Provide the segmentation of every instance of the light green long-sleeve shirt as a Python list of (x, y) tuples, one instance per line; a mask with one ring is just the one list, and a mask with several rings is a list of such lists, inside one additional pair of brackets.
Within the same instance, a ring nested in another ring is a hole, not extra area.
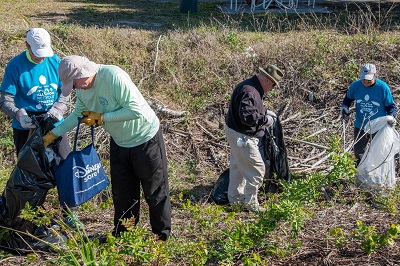
[(127, 148), (138, 146), (150, 140), (158, 131), (160, 124), (159, 120), (138, 89), (132, 81), (127, 73), (117, 66), (107, 65), (100, 65), (99, 71), (96, 75), (94, 83), (91, 88), (86, 90), (80, 89), (76, 89), (76, 103), (73, 112), (66, 118), (64, 122), (52, 130), (55, 135), (60, 136), (76, 127), (77, 125), (78, 117), (82, 117), (81, 111), (91, 111), (99, 113), (103, 113), (103, 127), (111, 136), (117, 145)]

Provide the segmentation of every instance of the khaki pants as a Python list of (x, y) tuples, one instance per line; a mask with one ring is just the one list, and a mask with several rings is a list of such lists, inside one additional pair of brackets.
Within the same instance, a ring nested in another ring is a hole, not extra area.
[[(225, 131), (227, 139), (231, 149), (230, 156), (230, 171), (228, 193), (228, 198), (230, 203), (237, 202), (243, 202), (253, 208), (258, 208), (259, 205), (257, 197), (258, 190), (262, 184), (265, 173), (265, 166), (263, 158), (263, 148), (262, 138), (252, 137), (236, 132), (225, 125)], [(237, 143), (239, 138), (244, 139), (246, 145), (239, 147)]]

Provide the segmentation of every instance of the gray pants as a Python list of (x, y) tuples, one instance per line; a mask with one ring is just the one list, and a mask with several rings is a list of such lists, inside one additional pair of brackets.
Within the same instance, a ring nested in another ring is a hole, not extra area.
[[(225, 125), (225, 131), (227, 139), (231, 149), (230, 154), (230, 171), (228, 193), (228, 199), (230, 203), (237, 202), (242, 202), (253, 208), (258, 208), (259, 204), (257, 197), (258, 191), (262, 184), (265, 173), (265, 166), (263, 158), (264, 152), (264, 146), (262, 142), (262, 138), (252, 137), (236, 132)], [(237, 143), (239, 138), (242, 138), (245, 142), (244, 146), (239, 147)]]

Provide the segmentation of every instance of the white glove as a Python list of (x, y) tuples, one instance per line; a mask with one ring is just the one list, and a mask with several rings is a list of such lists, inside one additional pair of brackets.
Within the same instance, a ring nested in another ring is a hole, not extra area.
[(18, 110), (16, 114), (16, 118), (20, 123), (23, 128), (27, 129), (36, 128), (34, 124), (33, 125), (32, 120), (28, 115), (25, 109), (22, 108)]
[(387, 123), (390, 125), (388, 126), (394, 127), (396, 124), (396, 120), (393, 116), (389, 115), (388, 117), (387, 115)]
[(52, 107), (51, 107), (47, 113), (48, 113), (50, 117), (54, 119), (58, 122), (59, 121), (63, 118), (63, 114), (64, 114), (67, 108), (67, 107), (65, 104), (57, 102), (55, 102)]
[(237, 140), (237, 146), (239, 147), (243, 147), (247, 145), (247, 139), (244, 137), (238, 137)]
[(277, 118), (277, 116), (273, 111), (267, 110), (266, 114), (270, 116), (275, 119)]
[(270, 118), (269, 120), (268, 118), (269, 121), (272, 120), (272, 124), (269, 125), (267, 121), (267, 124), (265, 124), (269, 126), (267, 127), (273, 127), (275, 124), (277, 119), (277, 115), (272, 111), (268, 110), (266, 112), (266, 116)]

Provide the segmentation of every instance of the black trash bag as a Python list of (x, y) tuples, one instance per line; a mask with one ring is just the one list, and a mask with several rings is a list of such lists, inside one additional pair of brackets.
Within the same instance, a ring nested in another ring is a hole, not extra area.
[(224, 205), (229, 204), (228, 196), (229, 176), (229, 168), (228, 168), (220, 175), (214, 187), (210, 196), (213, 201), (217, 204), (220, 205)]
[(0, 196), (0, 224), (5, 224), (5, 220), (4, 220), (7, 214), (7, 208), (4, 196)]
[(3, 234), (2, 237), (3, 239), (0, 243), (0, 249), (8, 251), (12, 253), (19, 254), (26, 254), (32, 252), (36, 250), (47, 251), (55, 251), (60, 248), (63, 249), (67, 240), (65, 232), (61, 231), (61, 226), (55, 223), (50, 224), (52, 225), (46, 226), (43, 225), (36, 227), (32, 235), (36, 238), (29, 237), (16, 231), (11, 230), (7, 231), (8, 235)]
[(266, 129), (264, 139), (265, 137), (265, 161), (266, 171), (264, 179), (264, 187), (266, 192), (278, 193), (280, 189), (279, 180), (284, 180), (290, 182), (289, 162), (288, 164), (286, 145), (284, 140), (284, 136), (281, 124), (278, 117), (273, 127)]
[[(41, 206), (44, 202), (49, 189), (54, 188), (56, 184), (52, 169), (55, 163), (60, 161), (61, 159), (56, 152), (58, 148), (60, 140), (49, 146), (51, 150), (45, 148), (43, 142), (42, 137), (46, 132), (54, 127), (52, 121), (44, 115), (36, 117), (31, 117), (37, 128), (33, 130), (19, 154), (17, 164), (12, 173), (6, 185), (0, 201), (0, 224), (6, 227), (20, 231), (29, 233), (34, 235), (37, 230), (36, 225), (19, 217), (21, 210), (25, 207), (26, 203), (33, 207)], [(16, 233), (11, 230), (11, 234), (7, 240), (0, 245), (10, 248), (25, 248), (31, 239), (21, 239), (21, 235)]]

